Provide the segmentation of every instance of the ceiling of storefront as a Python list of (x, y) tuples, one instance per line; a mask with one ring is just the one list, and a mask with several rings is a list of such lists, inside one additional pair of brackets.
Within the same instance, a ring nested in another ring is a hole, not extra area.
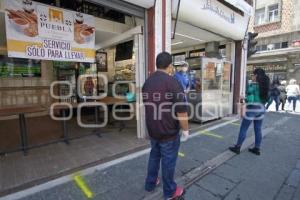
[(140, 6), (145, 8), (149, 8), (153, 6), (154, 6), (155, 0), (124, 0), (124, 1)]
[[(172, 39), (172, 50), (177, 50), (191, 47), (213, 41), (224, 41), (225, 39), (217, 35), (204, 30), (194, 26), (178, 21), (175, 33), (175, 39)], [(175, 22), (173, 20), (172, 29), (172, 36), (173, 34), (174, 28), (174, 24)]]

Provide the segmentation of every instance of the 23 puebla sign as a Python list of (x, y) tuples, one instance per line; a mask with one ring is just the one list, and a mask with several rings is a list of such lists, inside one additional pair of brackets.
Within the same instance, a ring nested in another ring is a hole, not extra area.
[(61, 9), (34, 2), (30, 0), (5, 0), (5, 18), (6, 26), (7, 48), (9, 57), (15, 57), (32, 59), (53, 60), (67, 61), (84, 62), (94, 62), (95, 56), (95, 26), (94, 17), (89, 15)]

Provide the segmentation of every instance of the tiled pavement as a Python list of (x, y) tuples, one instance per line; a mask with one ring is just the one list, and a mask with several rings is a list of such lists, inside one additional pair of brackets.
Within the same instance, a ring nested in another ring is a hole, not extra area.
[(263, 142), (262, 155), (258, 157), (248, 152), (244, 152), (228, 161), (190, 187), (187, 192), (186, 200), (236, 200), (300, 200), (300, 172), (299, 168), (300, 162), (300, 133), (298, 129), (300, 121), (300, 118), (294, 116), (284, 123), (275, 129), (268, 135), (264, 138)]
[[(272, 127), (276, 130), (265, 137), (263, 148), (263, 153), (261, 157), (256, 157), (246, 152), (228, 161), (217, 169), (194, 184), (187, 190), (186, 199), (191, 200), (208, 199), (206, 200), (223, 199), (229, 200), (238, 199), (245, 200), (249, 199), (260, 200), (279, 198), (281, 193), (292, 189), (284, 187), (285, 182), (290, 174), (296, 174), (291, 176), (296, 177), (298, 173), (292, 171), (297, 169), (297, 160), (300, 154), (299, 143), (299, 133), (297, 136), (297, 126), (300, 121), (294, 115), (269, 113), (265, 119), (264, 128)], [(97, 171), (84, 177), (88, 186), (94, 194), (94, 199), (105, 200), (112, 200), (116, 199), (127, 200), (138, 200), (143, 198), (148, 195), (143, 189), (143, 186), (147, 164), (148, 154), (113, 166), (106, 169)], [(219, 138), (204, 135), (200, 135), (193, 138), (187, 142), (182, 144), (180, 151), (184, 156), (179, 158), (177, 167), (176, 176), (178, 178), (199, 166), (205, 161), (214, 157), (226, 150), (228, 146), (234, 143), (239, 128), (238, 124), (230, 124), (210, 132), (223, 137)], [(23, 198), (22, 200), (36, 199), (51, 200), (85, 199), (85, 197), (72, 181), (61, 185), (54, 187)], [(284, 117), (290, 118), (287, 122), (276, 125), (276, 122)], [(299, 188), (294, 187), (292, 198), (296, 197)], [(253, 131), (252, 127), (248, 135)]]

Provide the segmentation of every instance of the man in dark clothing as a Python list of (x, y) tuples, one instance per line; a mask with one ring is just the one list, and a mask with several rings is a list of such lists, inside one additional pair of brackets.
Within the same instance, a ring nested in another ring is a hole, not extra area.
[(174, 178), (175, 169), (180, 143), (180, 128), (185, 136), (189, 134), (187, 108), (185, 100), (185, 94), (181, 85), (175, 78), (170, 75), (173, 69), (172, 62), (172, 58), (170, 54), (166, 52), (161, 52), (156, 59), (157, 71), (150, 76), (146, 81), (142, 89), (146, 115), (146, 123), (151, 142), (151, 150), (148, 165), (148, 171), (145, 186), (146, 191), (153, 191), (159, 183), (158, 175), (161, 161), (164, 198), (167, 199), (175, 199), (183, 195), (184, 190), (175, 183)]
[(279, 109), (280, 101), (280, 90), (278, 89), (279, 83), (279, 81), (278, 80), (274, 80), (272, 84), (271, 85), (269, 92), (269, 98), (268, 102), (266, 106), (267, 111), (270, 105), (271, 105), (274, 100), (275, 102), (276, 111), (280, 110)]
[(281, 106), (283, 111), (286, 109), (284, 109), (286, 102), (287, 98), (286, 85), (286, 81), (284, 80), (285, 81), (281, 81), (280, 86), (279, 84), (278, 88), (280, 92), (280, 98)]

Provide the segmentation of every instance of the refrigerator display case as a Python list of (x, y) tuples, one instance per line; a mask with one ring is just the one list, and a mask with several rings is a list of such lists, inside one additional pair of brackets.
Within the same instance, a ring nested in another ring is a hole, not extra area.
[(202, 74), (201, 59), (202, 58), (199, 57), (195, 58), (187, 58), (186, 61), (189, 65), (189, 71), (191, 87), (187, 95), (187, 101), (194, 106), (188, 107), (188, 111), (189, 115), (193, 112), (191, 110), (192, 108), (194, 110), (194, 114), (192, 119), (190, 121), (201, 122), (200, 116), (202, 116), (202, 85), (201, 87), (202, 79)]
[[(68, 81), (71, 85), (72, 96), (69, 98), (60, 99), (60, 102), (73, 102), (73, 103), (77, 102), (77, 96), (76, 77), (76, 69), (74, 68), (62, 68), (58, 67), (57, 70), (57, 80), (62, 81)], [(61, 96), (67, 96), (69, 93), (69, 89), (70, 91), (69, 85), (65, 85), (61, 84), (58, 87), (58, 94)]]
[[(193, 105), (194, 113), (192, 121), (201, 123), (219, 118), (228, 115), (230, 112), (230, 83), (231, 63), (225, 62), (223, 60), (215, 58), (198, 57), (196, 58), (189, 58), (185, 60), (189, 63), (190, 69), (190, 74), (191, 88), (187, 96), (188, 102)], [(191, 114), (191, 110), (189, 110), (189, 114)]]

